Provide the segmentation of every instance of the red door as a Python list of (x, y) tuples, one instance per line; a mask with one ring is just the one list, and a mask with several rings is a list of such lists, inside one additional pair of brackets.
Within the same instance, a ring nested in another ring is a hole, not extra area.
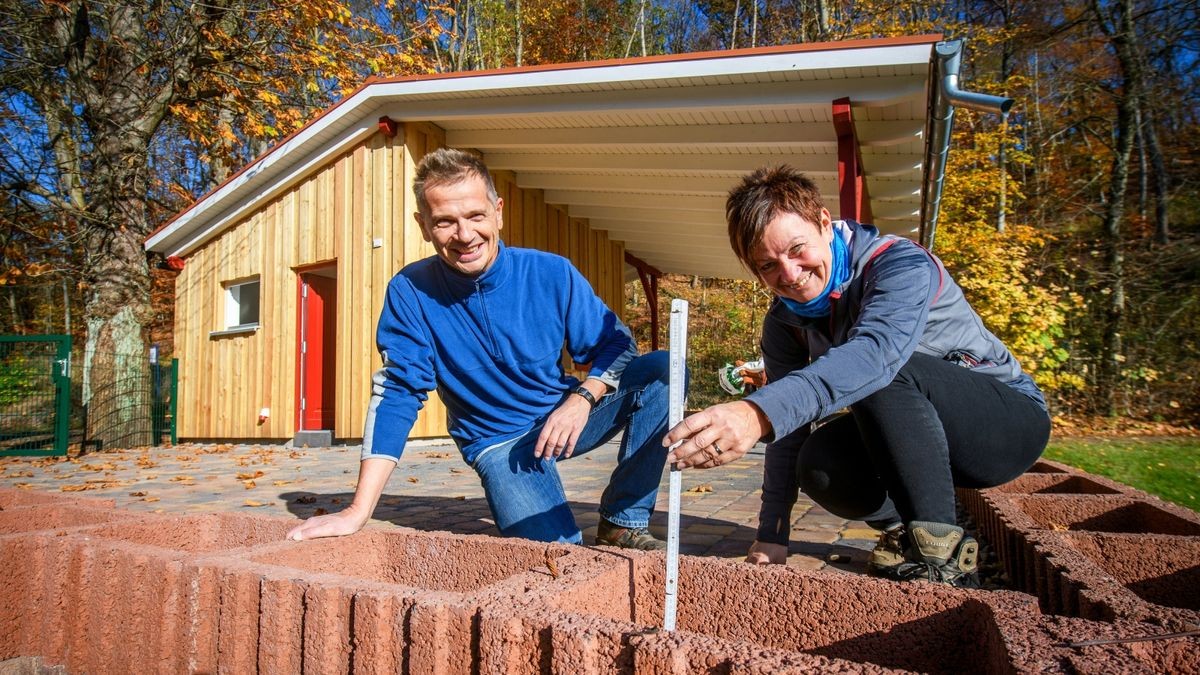
[(299, 305), (299, 356), (297, 430), (334, 430), (335, 394), (336, 279), (331, 269), (300, 274)]

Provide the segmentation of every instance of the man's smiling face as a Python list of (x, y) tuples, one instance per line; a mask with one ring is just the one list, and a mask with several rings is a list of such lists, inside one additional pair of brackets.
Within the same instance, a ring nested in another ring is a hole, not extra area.
[(494, 205), (490, 199), (484, 180), (473, 174), (459, 181), (431, 186), (424, 190), (429, 212), (415, 214), (425, 240), (432, 243), (438, 256), (452, 269), (472, 277), (481, 275), (493, 264), (499, 252), (500, 232), (503, 226), (502, 216), (503, 200), (498, 198)]

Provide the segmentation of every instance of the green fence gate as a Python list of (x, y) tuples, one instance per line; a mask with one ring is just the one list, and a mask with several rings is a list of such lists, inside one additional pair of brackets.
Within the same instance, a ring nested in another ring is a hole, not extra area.
[(70, 409), (70, 368), (71, 338), (67, 335), (39, 335), (35, 336), (0, 336), (0, 455), (67, 455)]
[[(96, 352), (72, 357), (72, 345), (70, 335), (11, 336), (0, 335), (0, 455), (65, 455), (77, 449), (81, 454), (91, 450), (127, 448), (176, 443), (176, 408), (178, 377), (178, 359), (160, 364), (155, 350), (139, 357)], [(115, 379), (102, 383), (93, 380), (89, 400), (84, 402), (82, 369), (88, 357), (115, 363)]]

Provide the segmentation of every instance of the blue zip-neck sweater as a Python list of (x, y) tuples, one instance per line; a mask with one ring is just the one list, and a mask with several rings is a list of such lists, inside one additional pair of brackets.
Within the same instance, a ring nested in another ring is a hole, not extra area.
[(377, 343), (384, 366), (374, 374), (371, 400), (365, 425), (362, 457), (399, 458), (416, 417), (429, 392), (436, 388), (447, 410), (449, 432), (469, 464), (485, 448), (526, 433), (549, 415), (579, 380), (565, 373), (561, 361), (563, 345), (574, 362), (591, 364), (589, 374), (615, 387), (627, 363), (638, 353), (629, 332), (566, 258), (535, 250), (505, 247), (501, 242), (495, 263), (476, 278), (456, 272), (435, 256), (407, 265), (390, 281), (377, 329)]

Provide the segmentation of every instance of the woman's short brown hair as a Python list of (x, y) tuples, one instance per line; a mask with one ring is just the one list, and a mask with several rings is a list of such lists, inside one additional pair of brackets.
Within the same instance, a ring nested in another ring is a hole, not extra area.
[(755, 267), (751, 258), (753, 250), (761, 243), (767, 225), (781, 213), (793, 213), (817, 225), (821, 223), (821, 212), (824, 207), (817, 184), (801, 172), (786, 164), (773, 167), (761, 168), (744, 178), (741, 183), (730, 191), (726, 204), (726, 214), (729, 240), (734, 253), (747, 268), (754, 272)]

